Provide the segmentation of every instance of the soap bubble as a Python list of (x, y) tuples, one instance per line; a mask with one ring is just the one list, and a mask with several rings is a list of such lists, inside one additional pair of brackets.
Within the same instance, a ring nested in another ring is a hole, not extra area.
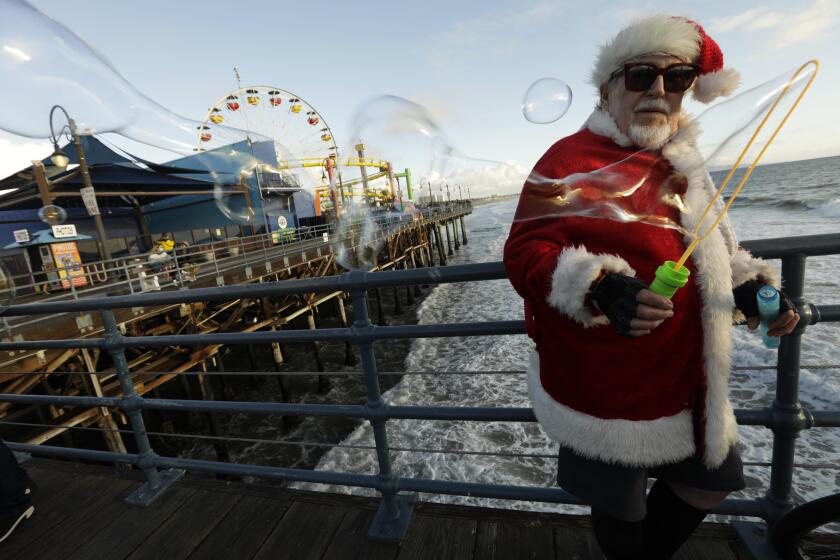
[(42, 207), (38, 210), (38, 216), (40, 220), (46, 224), (51, 226), (63, 224), (68, 219), (67, 211), (63, 208), (56, 205), (50, 204)]
[(383, 219), (383, 214), (371, 212), (368, 204), (361, 200), (352, 200), (341, 207), (341, 215), (332, 237), (332, 249), (334, 260), (347, 270), (363, 270), (368, 271), (378, 266), (379, 254), (384, 246), (386, 233), (382, 228), (379, 220)]
[[(599, 218), (622, 222), (636, 222), (677, 230), (690, 238), (703, 238), (725, 205), (720, 196), (704, 219), (694, 218), (699, 223), (693, 231), (686, 230), (682, 225), (687, 185), (686, 178), (701, 173), (705, 177), (707, 167), (727, 168), (733, 165), (744, 149), (760, 122), (767, 117), (767, 123), (742, 161), (742, 165), (750, 163), (764, 146), (774, 130), (815, 72), (817, 66), (809, 66), (793, 80), (792, 71), (708, 108), (694, 120), (700, 135), (697, 143), (698, 155), (683, 154), (684, 164), (676, 171), (657, 146), (645, 149), (614, 147), (619, 159), (595, 170), (558, 176), (546, 171), (550, 165), (530, 173), (514, 221), (523, 221), (552, 217), (576, 217)], [(709, 180), (702, 183), (709, 200), (713, 197), (718, 187)], [(787, 90), (777, 110), (768, 117), (768, 112), (787, 86)], [(726, 191), (731, 191), (737, 183), (731, 180)], [(680, 126), (683, 133), (689, 125), (684, 121)], [(680, 137), (680, 130), (668, 142)]]
[(522, 102), (522, 111), (525, 118), (530, 122), (537, 124), (547, 124), (559, 120), (568, 110), (571, 105), (573, 95), (570, 87), (563, 81), (556, 78), (546, 77), (536, 81), (527, 89)]
[[(13, 109), (0, 112), (0, 128), (18, 135), (35, 138), (51, 137), (49, 114), (53, 106), (59, 105), (66, 110), (77, 133), (83, 135), (117, 132), (126, 138), (161, 149), (170, 154), (192, 154), (197, 142), (196, 129), (202, 123), (182, 117), (164, 108), (141, 93), (116, 70), (106, 58), (73, 32), (23, 0), (2, 0), (2, 16), (0, 25), (0, 80), (6, 87), (0, 88), (0, 106)], [(65, 116), (58, 111), (53, 120), (54, 133), (60, 136), (62, 128), (69, 124)], [(246, 133), (231, 130), (230, 135), (245, 139)]]
[(16, 294), (16, 288), (13, 276), (5, 263), (0, 262), (0, 306), (4, 307), (11, 304)]
[[(376, 240), (386, 237), (389, 227), (398, 227), (400, 220), (413, 219), (412, 211), (419, 213), (414, 203), (430, 205), (433, 198), (437, 205), (440, 201), (457, 200), (459, 191), (465, 197), (466, 186), (472, 185), (474, 194), (483, 187), (488, 192), (509, 191), (520, 187), (527, 173), (518, 166), (495, 161), (471, 158), (456, 149), (431, 114), (420, 104), (395, 96), (379, 96), (365, 102), (355, 111), (349, 128), (351, 133), (339, 153), (337, 171), (341, 172), (341, 183), (335, 187), (340, 205), (347, 206), (348, 210), (339, 209), (336, 231), (361, 237), (357, 246), (368, 251), (379, 246)], [(357, 263), (370, 263), (371, 258), (356, 255), (345, 258), (344, 266), (351, 268)], [(409, 196), (407, 183), (398, 176), (405, 175), (405, 169), (410, 176), (413, 187), (412, 200)], [(334, 253), (341, 251), (342, 239), (336, 239)], [(329, 200), (326, 189), (321, 191), (326, 204)]]

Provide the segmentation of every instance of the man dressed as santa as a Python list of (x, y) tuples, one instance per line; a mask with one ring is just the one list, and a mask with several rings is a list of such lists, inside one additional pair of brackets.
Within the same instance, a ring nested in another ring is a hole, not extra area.
[[(590, 504), (596, 537), (607, 558), (670, 558), (706, 516), (728, 493), (745, 488), (741, 459), (735, 446), (738, 430), (728, 394), (733, 319), (743, 313), (751, 329), (758, 326), (756, 292), (764, 282), (779, 286), (774, 270), (739, 247), (727, 219), (696, 247), (686, 265), (690, 272), (688, 283), (669, 300), (647, 290), (658, 265), (679, 258), (692, 239), (685, 233), (693, 230), (715, 191), (697, 147), (698, 126), (680, 108), (687, 92), (703, 103), (732, 93), (738, 84), (738, 73), (723, 67), (722, 51), (697, 23), (680, 17), (654, 16), (630, 25), (601, 47), (591, 79), (599, 92), (599, 104), (580, 131), (555, 143), (537, 164), (523, 191), (503, 256), (510, 282), (524, 299), (527, 329), (536, 346), (529, 369), (529, 389), (537, 419), (559, 445), (558, 484)], [(570, 191), (562, 178), (590, 176), (589, 197), (605, 167), (634, 185), (617, 204), (649, 219), (624, 221), (597, 217), (598, 213), (539, 215), (542, 210)], [(782, 293), (782, 312), (768, 334), (781, 337), (793, 331), (800, 317)], [(657, 479), (646, 497), (647, 478)], [(656, 227), (657, 218), (676, 227)]]

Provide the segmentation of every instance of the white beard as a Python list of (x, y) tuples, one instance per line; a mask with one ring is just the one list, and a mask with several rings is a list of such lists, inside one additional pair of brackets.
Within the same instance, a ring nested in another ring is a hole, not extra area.
[(636, 145), (643, 148), (659, 149), (671, 136), (671, 130), (668, 124), (656, 126), (648, 125), (642, 125), (631, 123), (627, 134), (631, 141)]

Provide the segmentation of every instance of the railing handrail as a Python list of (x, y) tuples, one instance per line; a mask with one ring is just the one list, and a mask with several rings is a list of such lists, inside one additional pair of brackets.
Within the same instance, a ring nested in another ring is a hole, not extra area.
[[(218, 333), (210, 335), (165, 335), (150, 337), (128, 337), (121, 335), (111, 308), (142, 306), (150, 301), (147, 294), (12, 306), (4, 310), (10, 315), (99, 310), (105, 331), (104, 337), (78, 340), (18, 341), (0, 343), (0, 349), (100, 347), (112, 355), (124, 397), (83, 397), (0, 394), (0, 402), (122, 407), (130, 418), (139, 453), (131, 454), (19, 444), (10, 447), (43, 455), (132, 463), (144, 471), (147, 481), (136, 493), (147, 497), (164, 490), (175, 471), (157, 471), (158, 468), (180, 469), (370, 487), (382, 493), (383, 503), (373, 526), (384, 534), (398, 532), (410, 506), (398, 492), (404, 490), (485, 497), (579, 503), (575, 497), (556, 489), (403, 478), (392, 470), (385, 425), (388, 420), (410, 418), (440, 420), (535, 421), (532, 410), (524, 408), (476, 407), (396, 406), (385, 403), (380, 392), (373, 343), (381, 339), (525, 333), (524, 321), (503, 321), (434, 325), (375, 326), (370, 321), (365, 290), (381, 287), (504, 279), (505, 275), (501, 262), (378, 272), (352, 271), (340, 276), (153, 294), (157, 304), (343, 290), (351, 294), (354, 321), (351, 327), (314, 330), (281, 330), (250, 333)], [(126, 347), (316, 341), (337, 340), (352, 342), (359, 348), (368, 400), (365, 405), (195, 401), (172, 399), (146, 399), (136, 394), (125, 355)], [(373, 426), (380, 474), (364, 475), (161, 457), (152, 451), (140, 412), (145, 409), (345, 416), (367, 419)], [(739, 423), (766, 426), (774, 432), (774, 445), (770, 487), (766, 497), (750, 500), (728, 500), (713, 511), (720, 513), (754, 516), (773, 522), (792, 506), (791, 491), (795, 440), (800, 430), (816, 427), (840, 427), (840, 411), (803, 409), (798, 399), (800, 339), (808, 325), (828, 321), (840, 321), (840, 306), (811, 304), (802, 298), (806, 254), (840, 254), (840, 233), (773, 240), (771, 249), (755, 240), (742, 244), (756, 255), (782, 259), (782, 276), (787, 291), (803, 315), (797, 329), (783, 339), (778, 358), (776, 396), (770, 407), (736, 411)]]

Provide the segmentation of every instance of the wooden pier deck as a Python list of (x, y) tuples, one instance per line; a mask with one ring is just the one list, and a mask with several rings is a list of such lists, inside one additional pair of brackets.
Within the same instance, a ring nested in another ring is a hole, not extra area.
[[(162, 559), (289, 559), (442, 560), (447, 559), (506, 560), (531, 559), (586, 560), (604, 558), (598, 550), (587, 517), (422, 503), (416, 505), (407, 537), (399, 545), (368, 542), (365, 534), (379, 501), (370, 498), (291, 490), (274, 486), (185, 478), (148, 508), (128, 506), (121, 499), (138, 485), (139, 473), (58, 461), (33, 459), (24, 465), (38, 486), (33, 498), (37, 512), (0, 546), (0, 557), (19, 560)], [(681, 560), (748, 560), (748, 555), (735, 540), (735, 533), (728, 525), (704, 524), (674, 558)]]

